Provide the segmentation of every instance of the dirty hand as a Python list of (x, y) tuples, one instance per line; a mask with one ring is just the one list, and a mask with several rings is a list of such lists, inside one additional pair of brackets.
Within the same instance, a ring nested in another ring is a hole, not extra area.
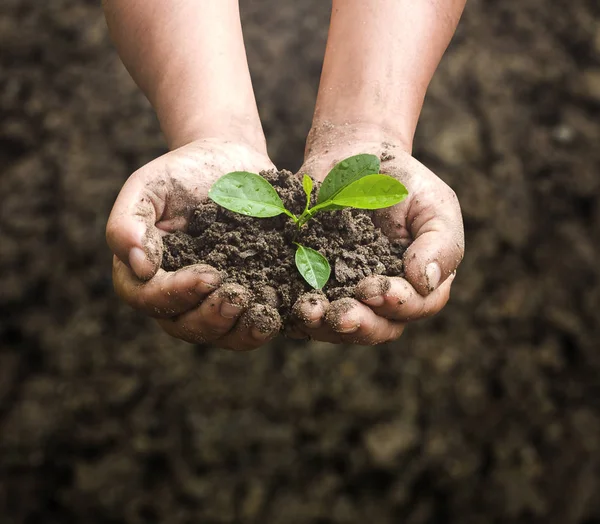
[(335, 148), (325, 154), (309, 156), (300, 172), (307, 173), (321, 181), (338, 160), (360, 153), (380, 154), (386, 150), (380, 171), (398, 178), (408, 189), (408, 197), (398, 205), (375, 212), (375, 222), (389, 238), (400, 239), (407, 247), (404, 257), (405, 277), (368, 276), (357, 285), (355, 299), (343, 299), (330, 303), (325, 299), (316, 302), (312, 296), (302, 296), (295, 305), (296, 323), (300, 333), (315, 339), (330, 342), (372, 345), (397, 339), (402, 333), (407, 322), (434, 315), (444, 307), (449, 298), (451, 285), (464, 253), (464, 234), (460, 207), (454, 191), (434, 174), (401, 148), (376, 144), (355, 144), (342, 148)]
[(248, 321), (249, 293), (241, 286), (229, 284), (222, 285), (220, 273), (210, 266), (199, 264), (186, 267), (174, 272), (167, 272), (161, 269), (162, 255), (162, 237), (168, 233), (185, 229), (191, 212), (200, 202), (206, 200), (210, 186), (220, 176), (231, 171), (242, 170), (257, 172), (274, 168), (271, 161), (264, 155), (244, 145), (218, 140), (204, 140), (191, 143), (164, 155), (138, 170), (125, 183), (115, 203), (107, 225), (107, 241), (113, 252), (113, 279), (116, 292), (126, 303), (156, 319), (163, 329), (173, 336), (192, 343), (209, 343), (222, 348), (240, 350), (255, 349), (277, 333), (262, 333)]

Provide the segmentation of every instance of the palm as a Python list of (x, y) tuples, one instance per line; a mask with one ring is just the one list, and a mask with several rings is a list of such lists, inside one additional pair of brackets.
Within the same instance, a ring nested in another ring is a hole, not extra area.
[[(211, 185), (223, 174), (234, 171), (246, 171), (257, 172), (274, 168), (268, 157), (233, 143), (205, 141), (194, 143), (167, 154), (152, 162), (133, 175), (132, 179), (139, 178), (141, 183), (147, 188), (147, 196), (156, 207), (156, 226), (159, 230), (169, 232), (184, 229), (191, 212), (197, 205), (206, 200)], [(139, 202), (138, 206), (143, 207), (143, 202)]]
[(257, 329), (251, 321), (237, 322), (245, 314), (250, 315), (252, 307), (248, 291), (235, 284), (222, 284), (222, 275), (215, 269), (203, 264), (190, 265), (172, 273), (162, 270), (162, 237), (169, 232), (185, 229), (192, 211), (207, 198), (212, 183), (225, 173), (242, 170), (257, 172), (274, 168), (267, 156), (240, 144), (206, 140), (196, 142), (167, 154), (143, 167), (130, 177), (119, 194), (107, 226), (107, 240), (114, 253), (113, 278), (116, 292), (129, 304), (156, 318), (163, 329), (173, 336), (194, 343), (210, 342), (218, 346), (233, 349), (253, 349), (275, 335), (278, 328), (265, 333)]
[(402, 241), (407, 249), (404, 256), (405, 278), (368, 277), (358, 284), (356, 291), (357, 300), (347, 299), (345, 304), (329, 303), (316, 304), (302, 296), (296, 307), (300, 329), (314, 338), (335, 342), (346, 341), (370, 344), (399, 337), (405, 322), (428, 316), (440, 310), (448, 299), (454, 271), (462, 259), (464, 240), (460, 207), (452, 189), (408, 153), (398, 147), (369, 142), (359, 143), (351, 142), (328, 150), (325, 154), (309, 156), (300, 173), (307, 173), (321, 181), (339, 160), (361, 153), (373, 153), (382, 157), (381, 171), (398, 179), (406, 186), (409, 194), (405, 200), (394, 207), (375, 211), (375, 222), (389, 238)]

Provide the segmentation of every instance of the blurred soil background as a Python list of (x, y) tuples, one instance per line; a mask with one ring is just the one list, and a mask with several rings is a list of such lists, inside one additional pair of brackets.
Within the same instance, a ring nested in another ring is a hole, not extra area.
[[(457, 34), (430, 89), (416, 140), (415, 155), (456, 189), (464, 210), (468, 250), (455, 284), (451, 304), (437, 318), (412, 326), (399, 342), (375, 349), (278, 342), (251, 354), (235, 354), (177, 342), (162, 334), (153, 322), (121, 305), (113, 295), (104, 226), (114, 199), (127, 175), (165, 150), (154, 115), (120, 63), (109, 40), (98, 0), (1, 0), (0, 13), (0, 523), (4, 524), (201, 524), (236, 523), (287, 524), (600, 523), (600, 4), (595, 0), (470, 0)], [(246, 37), (256, 91), (274, 159), (280, 167), (298, 169), (313, 107), (329, 17), (328, 1), (242, 0)]]

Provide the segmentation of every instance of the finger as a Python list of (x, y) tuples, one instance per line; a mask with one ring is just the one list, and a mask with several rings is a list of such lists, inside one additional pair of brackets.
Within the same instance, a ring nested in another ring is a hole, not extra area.
[(148, 281), (140, 281), (132, 270), (114, 255), (113, 260), (113, 281), (115, 290), (118, 296), (129, 305), (154, 317), (170, 317), (181, 314), (195, 307), (208, 295), (217, 289), (221, 282), (221, 273), (210, 266), (202, 264), (191, 265), (174, 272), (167, 272), (161, 269)]
[(296, 302), (292, 309), (292, 313), (294, 322), (299, 329), (304, 330), (304, 328), (313, 329), (317, 329), (323, 325), (325, 315), (329, 307), (329, 301), (323, 293), (315, 291), (303, 294)]
[(286, 325), (284, 329), (284, 335), (288, 338), (295, 340), (310, 340), (311, 336), (304, 330), (296, 326), (292, 325)]
[(171, 335), (191, 343), (202, 343), (213, 342), (221, 338), (231, 330), (247, 307), (250, 299), (250, 293), (244, 288), (236, 284), (225, 284), (210, 295), (198, 307), (172, 319), (158, 319), (159, 323), (164, 330)]
[(411, 285), (407, 280), (398, 277), (372, 276), (364, 279), (356, 286), (356, 298), (366, 304), (378, 315), (388, 319), (406, 322), (428, 317), (435, 315), (445, 306), (449, 299), (451, 287), (455, 274), (450, 275), (435, 291), (425, 297), (421, 296)]
[(464, 233), (461, 212), (457, 197), (451, 189), (444, 185), (444, 190), (434, 192), (428, 196), (427, 201), (422, 198), (416, 198), (409, 208), (408, 223), (411, 234), (414, 240), (404, 254), (404, 266), (406, 278), (418, 293), (425, 296), (431, 293), (455, 271), (463, 258), (464, 250)]
[(256, 349), (274, 338), (279, 332), (282, 326), (282, 322), (279, 313), (273, 306), (257, 304), (250, 307), (242, 316), (233, 330), (218, 342), (219, 347), (240, 351), (248, 351)]
[[(307, 338), (311, 340), (336, 344), (340, 344), (344, 342), (339, 334), (332, 330), (324, 321), (321, 326), (316, 328), (296, 327), (298, 333), (304, 334), (304, 338)], [(301, 338), (299, 336), (294, 338)]]
[(402, 333), (404, 329), (403, 323), (387, 319), (379, 316), (367, 306), (353, 299), (347, 298), (332, 302), (326, 316), (326, 323), (334, 332), (338, 333), (343, 342), (362, 345), (374, 345), (397, 339)]
[(156, 319), (157, 322), (165, 332), (171, 336), (192, 344), (203, 344), (209, 342), (204, 333), (198, 330), (196, 326), (178, 317), (172, 318), (162, 318)]
[(162, 246), (161, 233), (155, 225), (162, 215), (165, 208), (167, 189), (166, 183), (148, 182), (138, 173), (134, 174), (127, 180), (119, 194), (109, 217), (106, 230), (107, 243), (116, 256), (131, 267), (139, 279), (147, 280), (154, 276), (160, 267), (162, 254)]
[(295, 303), (292, 309), (292, 331), (294, 338), (301, 338), (302, 335), (314, 340), (338, 344), (342, 342), (339, 335), (333, 331), (330, 327), (325, 324), (325, 316), (330, 305), (326, 296), (322, 292), (314, 291), (302, 295)]

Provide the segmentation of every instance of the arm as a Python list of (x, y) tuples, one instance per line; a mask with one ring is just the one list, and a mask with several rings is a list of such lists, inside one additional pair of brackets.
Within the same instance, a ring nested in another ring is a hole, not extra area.
[(296, 308), (300, 324), (308, 335), (316, 339), (369, 345), (396, 339), (401, 335), (406, 322), (433, 315), (442, 309), (448, 300), (455, 271), (464, 255), (464, 237), (460, 207), (455, 194), (445, 183), (411, 156), (413, 137), (428, 85), (455, 29), (464, 5), (465, 0), (334, 0), (330, 31), (313, 125), (307, 143), (303, 170), (321, 180), (337, 161), (359, 153), (385, 154), (381, 170), (403, 181), (409, 192), (408, 198), (392, 208), (374, 214), (374, 219), (388, 237), (408, 246), (403, 258), (405, 278), (376, 276), (367, 277), (357, 285), (354, 302), (317, 303), (301, 298)]
[(407, 151), (411, 150), (413, 137), (428, 85), (454, 32), (465, 4), (466, 0), (377, 0), (370, 2), (359, 0), (334, 0), (330, 30), (309, 147), (318, 146), (323, 134), (323, 126), (336, 129), (342, 126), (350, 128), (357, 139), (378, 138), (404, 146)]
[(202, 264), (191, 265), (174, 272), (162, 270), (162, 238), (166, 233), (186, 228), (191, 211), (206, 199), (211, 184), (226, 172), (246, 170), (256, 172), (273, 167), (269, 159), (254, 97), (244, 49), (237, 0), (105, 0), (103, 4), (111, 33), (124, 63), (155, 109), (171, 151), (141, 168), (129, 177), (117, 198), (107, 224), (107, 241), (113, 252), (113, 279), (116, 292), (125, 302), (155, 318), (163, 329), (172, 336), (194, 343), (207, 343), (231, 349), (253, 349), (277, 334), (277, 327), (266, 333), (253, 325), (248, 291), (240, 286), (222, 284), (222, 275), (213, 268)]
[(182, 0), (174, 1), (152, 0), (104, 0), (103, 4), (111, 36), (127, 69), (153, 105), (170, 148), (174, 149), (199, 138), (227, 139), (247, 143), (259, 152), (266, 153), (265, 144), (252, 87), (243, 40), (237, 0)]

